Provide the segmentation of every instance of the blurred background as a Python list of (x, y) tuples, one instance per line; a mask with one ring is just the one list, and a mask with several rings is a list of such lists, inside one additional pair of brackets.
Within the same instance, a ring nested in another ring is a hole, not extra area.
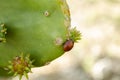
[[(68, 4), (70, 8), (71, 16), (72, 24), (71, 22), (72, 27), (77, 27), (77, 28), (82, 34), (82, 38), (79, 42), (75, 44), (74, 48), (70, 51), (64, 54), (64, 55), (50, 63), (50, 64), (40, 68), (36, 68), (32, 69), (33, 73), (31, 74), (29, 74), (30, 80), (120, 80), (120, 0), (67, 0)], [(14, 78), (11, 80), (18, 80), (18, 77)], [(26, 80), (24, 77), (22, 80)]]

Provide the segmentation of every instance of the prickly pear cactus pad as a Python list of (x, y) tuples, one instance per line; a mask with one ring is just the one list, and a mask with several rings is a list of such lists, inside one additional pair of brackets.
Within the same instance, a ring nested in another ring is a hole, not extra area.
[[(68, 5), (67, 5), (65, 0), (0, 0), (0, 76), (6, 76), (11, 74), (11, 73), (20, 75), (20, 79), (24, 74), (27, 78), (27, 73), (31, 71), (32, 64), (35, 67), (43, 66), (46, 63), (51, 61), (60, 56), (66, 51), (67, 51), (71, 50), (75, 42), (80, 39), (80, 33), (74, 29), (70, 29), (70, 15)], [(10, 74), (7, 73), (10, 72)]]

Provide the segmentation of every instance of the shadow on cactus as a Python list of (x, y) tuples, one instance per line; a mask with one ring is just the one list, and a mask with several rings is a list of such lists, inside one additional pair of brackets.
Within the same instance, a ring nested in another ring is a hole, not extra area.
[[(81, 39), (80, 38), (81, 35), (79, 31), (78, 32), (75, 28), (71, 29), (70, 30), (70, 25), (71, 21), (70, 18), (70, 14), (68, 6), (66, 2), (66, 0), (16, 0), (10, 0), (12, 1), (6, 0), (0, 0), (0, 77), (8, 77), (13, 75), (19, 75), (21, 80), (23, 75), (25, 75), (27, 79), (28, 77), (27, 73), (31, 72), (31, 69), (33, 66), (36, 67), (44, 66), (47, 63), (57, 58), (67, 51), (71, 50), (74, 45), (74, 42), (76, 42)], [(28, 52), (30, 56), (25, 56), (28, 55)], [(22, 55), (20, 54), (23, 53)]]

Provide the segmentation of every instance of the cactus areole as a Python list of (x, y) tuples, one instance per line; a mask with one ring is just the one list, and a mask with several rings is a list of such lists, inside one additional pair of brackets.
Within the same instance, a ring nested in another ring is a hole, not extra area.
[(76, 33), (70, 29), (70, 15), (68, 5), (66, 4), (66, 0), (0, 0), (0, 77), (6, 77), (12, 74), (8, 74), (8, 72), (20, 75), (20, 79), (24, 74), (27, 78), (27, 73), (31, 71), (32, 64), (35, 67), (43, 66), (44, 64), (53, 60), (57, 58), (63, 54), (65, 52), (69, 50), (64, 50), (65, 43), (68, 45), (70, 44), (68, 42), (66, 43), (66, 41), (73, 39), (73, 43), (71, 44), (74, 44), (74, 39), (78, 38), (81, 35), (78, 31), (76, 36)]

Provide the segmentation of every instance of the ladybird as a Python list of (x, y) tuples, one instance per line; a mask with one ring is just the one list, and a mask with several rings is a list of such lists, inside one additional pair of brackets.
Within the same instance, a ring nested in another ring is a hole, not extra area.
[(74, 44), (73, 40), (70, 39), (68, 40), (63, 44), (63, 48), (65, 52), (69, 51), (73, 48)]

